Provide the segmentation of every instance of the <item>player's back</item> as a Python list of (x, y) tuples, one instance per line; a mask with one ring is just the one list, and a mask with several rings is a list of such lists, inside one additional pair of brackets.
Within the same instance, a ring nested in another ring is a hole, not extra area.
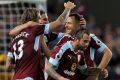
[(36, 78), (38, 76), (39, 72), (39, 67), (40, 63), (39, 65), (40, 54), (37, 53), (34, 49), (34, 44), (36, 36), (37, 35), (33, 35), (32, 30), (31, 32), (32, 28), (28, 28), (26, 29), (25, 29), (18, 34), (12, 41), (11, 45), (13, 48), (14, 52), (13, 52), (16, 64), (15, 70), (15, 74), (13, 78), (13, 80), (20, 79), (27, 77), (31, 77), (35, 79), (36, 80), (40, 80)]

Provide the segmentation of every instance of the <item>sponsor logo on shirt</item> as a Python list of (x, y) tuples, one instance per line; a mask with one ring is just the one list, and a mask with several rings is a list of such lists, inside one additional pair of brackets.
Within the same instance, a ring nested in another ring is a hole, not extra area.
[(75, 74), (75, 72), (69, 71), (68, 70), (64, 70), (64, 73), (70, 76), (74, 76)]

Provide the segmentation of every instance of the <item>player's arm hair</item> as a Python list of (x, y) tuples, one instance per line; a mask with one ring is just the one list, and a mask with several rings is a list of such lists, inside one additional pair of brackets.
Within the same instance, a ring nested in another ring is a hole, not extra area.
[(103, 56), (101, 61), (99, 65), (98, 64), (98, 68), (105, 69), (112, 57), (112, 53), (110, 49), (107, 47), (106, 47), (103, 52)]
[(69, 1), (68, 2), (64, 4), (65, 8), (63, 12), (57, 19), (57, 20), (54, 21), (50, 23), (50, 31), (55, 32), (61, 24), (62, 26), (64, 22), (65, 24), (65, 22), (68, 17), (71, 10), (72, 9), (75, 7), (74, 3), (73, 3)]
[(61, 78), (62, 76), (56, 72), (53, 65), (49, 63), (48, 63), (45, 68), (45, 69), (48, 74), (49, 75), (56, 80), (59, 80), (60, 76)]
[(42, 50), (45, 54), (45, 55), (47, 58), (48, 60), (50, 56), (50, 52), (51, 52), (46, 43), (44, 39), (44, 35), (41, 35), (41, 44)]

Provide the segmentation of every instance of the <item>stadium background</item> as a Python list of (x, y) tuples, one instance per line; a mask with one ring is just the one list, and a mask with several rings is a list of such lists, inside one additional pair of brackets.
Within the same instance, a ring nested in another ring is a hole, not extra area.
[[(119, 11), (120, 4), (119, 6), (120, 1), (118, 0), (113, 1), (113, 0), (74, 0), (69, 0), (72, 1), (78, 6), (71, 12), (76, 12), (82, 15), (86, 18), (87, 22), (87, 26), (90, 30), (92, 33), (96, 34), (99, 38), (105, 42), (108, 47), (112, 50), (113, 56), (111, 61), (108, 67), (107, 67), (109, 71), (109, 79), (112, 80), (120, 80), (120, 18), (119, 13), (120, 15), (120, 9)], [(4, 0), (0, 0), (0, 80), (10, 80), (10, 78), (12, 74), (13, 71), (9, 70), (7, 72), (4, 68), (6, 59), (6, 55), (8, 51), (8, 46), (11, 38), (10, 37), (8, 34), (9, 30), (19, 24), (20, 18), (21, 15), (26, 8), (30, 7), (34, 7), (42, 10), (47, 12), (48, 13), (49, 21), (53, 21), (54, 20), (61, 14), (63, 9), (64, 9), (63, 4), (63, 3), (67, 1), (68, 0)], [(99, 63), (100, 60), (102, 55), (96, 54), (95, 56), (100, 58), (96, 58), (96, 63)]]

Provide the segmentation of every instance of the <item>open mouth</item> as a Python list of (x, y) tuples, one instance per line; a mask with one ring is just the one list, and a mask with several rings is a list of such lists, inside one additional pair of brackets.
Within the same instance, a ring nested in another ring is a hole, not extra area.
[(70, 28), (66, 28), (66, 31), (71, 31), (71, 29)]

